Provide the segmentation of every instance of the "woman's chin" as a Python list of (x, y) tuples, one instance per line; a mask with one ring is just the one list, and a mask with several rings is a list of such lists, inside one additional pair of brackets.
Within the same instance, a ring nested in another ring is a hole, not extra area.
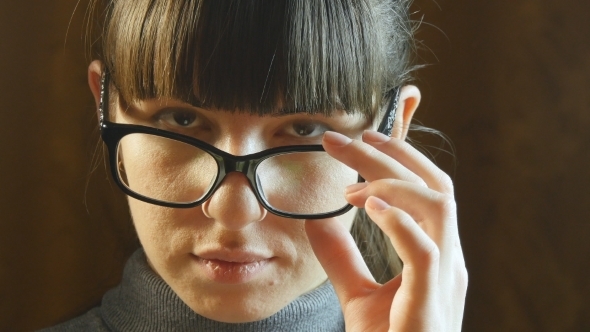
[(278, 273), (275, 260), (241, 263), (234, 263), (214, 261), (194, 257), (189, 268), (183, 273), (166, 281), (185, 304), (201, 316), (217, 321), (229, 323), (241, 323), (261, 320), (270, 316), (279, 311), (298, 296), (300, 292), (289, 285)]

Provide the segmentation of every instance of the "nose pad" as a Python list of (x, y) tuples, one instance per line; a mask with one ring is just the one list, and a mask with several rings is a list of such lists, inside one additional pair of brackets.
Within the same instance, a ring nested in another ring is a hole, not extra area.
[(262, 220), (266, 217), (267, 211), (258, 201), (247, 179), (243, 174), (236, 172), (228, 174), (212, 196), (205, 202), (201, 206), (205, 216), (218, 222), (228, 229), (234, 230), (238, 230), (245, 227), (251, 223)]

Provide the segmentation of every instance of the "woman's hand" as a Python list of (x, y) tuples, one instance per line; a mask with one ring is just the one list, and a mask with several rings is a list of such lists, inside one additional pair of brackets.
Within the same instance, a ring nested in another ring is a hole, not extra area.
[(343, 310), (347, 331), (460, 331), (462, 320), (467, 284), (467, 274), (459, 238), (453, 188), (450, 178), (423, 155), (406, 142), (374, 132), (364, 132), (363, 141), (351, 140), (340, 134), (329, 132), (324, 135), (324, 147), (329, 154), (357, 171), (368, 182), (350, 186), (346, 198), (352, 205), (365, 208), (368, 215), (390, 239), (404, 265), (402, 273), (384, 285), (376, 283), (363, 260), (357, 247), (348, 230), (335, 219), (306, 221), (306, 230), (315, 254), (324, 268), (335, 289)]

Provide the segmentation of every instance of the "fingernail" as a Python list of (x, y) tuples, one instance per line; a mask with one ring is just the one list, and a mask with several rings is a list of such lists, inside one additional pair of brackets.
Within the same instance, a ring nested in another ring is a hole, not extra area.
[(362, 190), (363, 189), (367, 187), (368, 183), (366, 182), (360, 182), (362, 183), (358, 183), (350, 185), (345, 188), (345, 194), (351, 194)]
[(366, 203), (366, 207), (372, 210), (381, 211), (385, 210), (392, 207), (382, 200), (376, 197), (372, 196), (367, 199)]
[(334, 132), (330, 131), (326, 131), (328, 132), (325, 132), (323, 137), (323, 141), (329, 144), (336, 146), (344, 146), (348, 144), (353, 141), (351, 139), (339, 133)]
[(367, 142), (378, 143), (383, 143), (389, 141), (391, 138), (383, 134), (376, 131), (370, 130), (365, 130), (362, 137), (363, 141)]

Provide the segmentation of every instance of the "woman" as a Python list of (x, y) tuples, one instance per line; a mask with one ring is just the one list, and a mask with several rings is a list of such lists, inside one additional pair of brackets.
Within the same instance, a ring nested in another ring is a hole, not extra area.
[[(119, 0), (108, 2), (101, 59), (89, 64), (89, 86), (96, 100), (102, 136), (107, 146), (114, 178), (127, 195), (131, 213), (142, 247), (128, 262), (121, 285), (106, 294), (101, 305), (78, 318), (50, 329), (58, 331), (91, 330), (236, 330), (391, 331), (460, 330), (467, 280), (458, 234), (452, 184), (450, 178), (404, 141), (421, 96), (417, 88), (408, 84), (412, 46), (412, 26), (409, 20), (407, 0), (277, 1)], [(400, 274), (389, 281), (398, 271), (390, 241), (403, 264)]]

